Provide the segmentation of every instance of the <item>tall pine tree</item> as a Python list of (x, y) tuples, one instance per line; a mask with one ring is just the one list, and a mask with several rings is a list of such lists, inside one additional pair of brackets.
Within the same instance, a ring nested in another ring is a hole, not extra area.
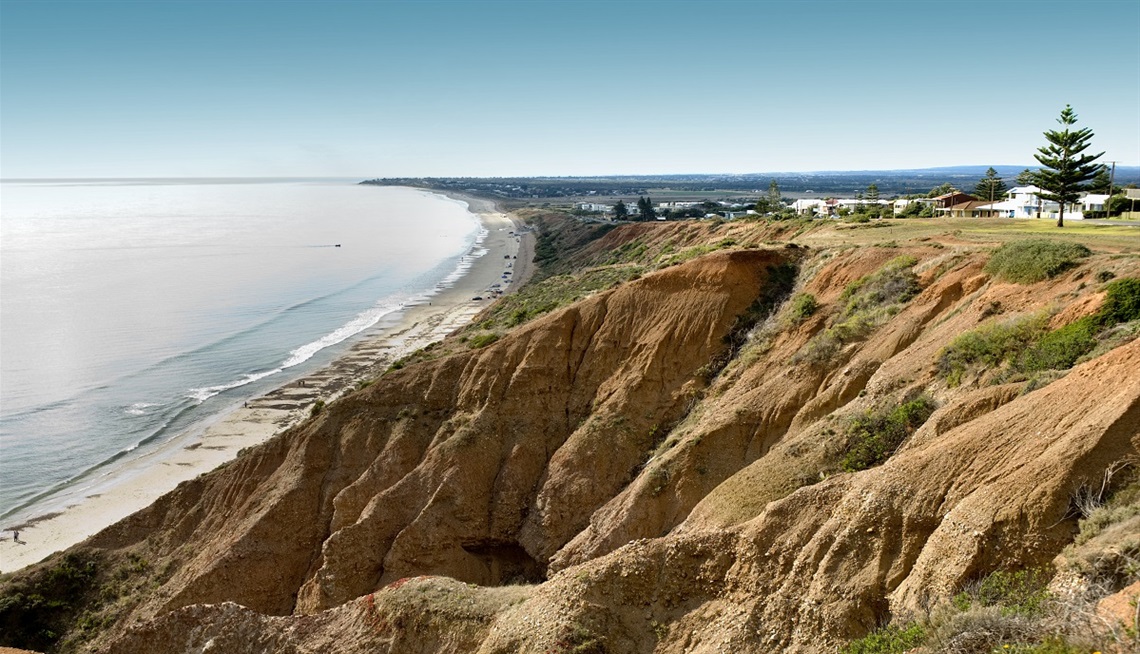
[(991, 202), (1001, 200), (1007, 190), (1007, 188), (1003, 180), (997, 175), (997, 171), (992, 167), (987, 169), (984, 177), (978, 182), (974, 189), (973, 195), (979, 199)]
[(1058, 203), (1061, 207), (1056, 226), (1063, 227), (1064, 205), (1077, 201), (1084, 187), (1084, 183), (1094, 178), (1100, 168), (1094, 161), (1105, 153), (1093, 155), (1082, 154), (1089, 146), (1093, 131), (1088, 128), (1069, 130), (1077, 121), (1077, 114), (1067, 104), (1058, 121), (1064, 127), (1062, 131), (1051, 130), (1043, 133), (1049, 145), (1041, 147), (1034, 156), (1043, 167), (1036, 174), (1037, 185), (1042, 189), (1041, 197)]

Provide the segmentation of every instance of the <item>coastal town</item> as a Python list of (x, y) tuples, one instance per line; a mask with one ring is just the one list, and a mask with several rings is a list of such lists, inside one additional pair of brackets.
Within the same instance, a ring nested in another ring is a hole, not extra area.
[[(789, 217), (832, 219), (865, 216), (874, 217), (1029, 218), (1057, 219), (1061, 205), (1044, 198), (1041, 188), (1031, 184), (1009, 188), (995, 198), (985, 198), (953, 188), (935, 189), (927, 196), (907, 196), (887, 198), (867, 197), (877, 193), (857, 194), (853, 197), (811, 197), (812, 192), (800, 193), (798, 198), (763, 199), (752, 205), (741, 200), (704, 200), (674, 201), (652, 204), (652, 217), (644, 211), (644, 203), (624, 203), (579, 202), (573, 206), (579, 215), (591, 215), (612, 220), (660, 220), (695, 218), (719, 218), (723, 219)], [(1140, 188), (1115, 188), (1116, 194), (1084, 192), (1076, 202), (1066, 204), (1064, 216), (1072, 220), (1107, 218), (1139, 219), (1140, 214), (1131, 209), (1140, 198)]]

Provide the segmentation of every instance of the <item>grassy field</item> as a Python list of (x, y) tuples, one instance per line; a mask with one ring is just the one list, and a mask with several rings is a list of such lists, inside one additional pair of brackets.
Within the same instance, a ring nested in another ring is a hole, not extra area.
[(1063, 228), (1057, 228), (1054, 221), (1043, 219), (1015, 219), (936, 218), (926, 219), (885, 220), (859, 224), (853, 223), (828, 223), (795, 240), (801, 243), (823, 246), (870, 245), (890, 242), (925, 241), (953, 245), (995, 246), (1010, 241), (1034, 237), (1054, 239), (1083, 244), (1096, 250), (1135, 254), (1140, 254), (1140, 227), (1125, 225), (1100, 225), (1071, 221)]

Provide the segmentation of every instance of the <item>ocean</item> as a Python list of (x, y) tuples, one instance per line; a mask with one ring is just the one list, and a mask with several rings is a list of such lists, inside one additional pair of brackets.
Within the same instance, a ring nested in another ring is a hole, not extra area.
[(458, 278), (480, 252), (483, 229), (464, 203), (412, 188), (361, 186), (349, 180), (129, 180), (0, 182), (0, 521), (6, 524), (66, 506), (114, 476), (119, 468), (200, 423), (323, 365), (344, 351), (359, 333), (394, 317), (403, 305), (421, 301)]

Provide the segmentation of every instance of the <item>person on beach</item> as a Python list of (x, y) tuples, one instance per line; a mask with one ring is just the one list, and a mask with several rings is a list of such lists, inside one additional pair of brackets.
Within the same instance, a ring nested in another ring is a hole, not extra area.
[(17, 530), (13, 530), (13, 541), (18, 544), (22, 544), (20, 540), (19, 539), (19, 531)]

